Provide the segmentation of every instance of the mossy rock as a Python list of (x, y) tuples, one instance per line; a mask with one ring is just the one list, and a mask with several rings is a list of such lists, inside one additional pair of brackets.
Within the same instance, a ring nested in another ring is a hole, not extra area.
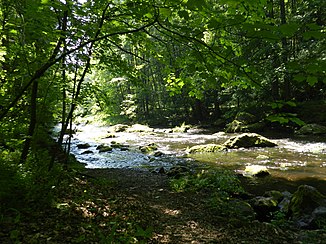
[(145, 146), (140, 146), (139, 148), (141, 152), (145, 153), (149, 153), (157, 150), (158, 148), (158, 146), (154, 143), (150, 143), (152, 144), (149, 144)]
[(266, 123), (264, 122), (263, 121), (250, 124), (247, 124), (243, 122), (238, 120), (235, 120), (230, 123), (226, 125), (225, 132), (229, 133), (246, 132), (257, 132), (264, 131), (262, 130), (266, 127)]
[[(317, 215), (319, 209), (323, 209), (326, 208), (326, 197), (322, 194), (315, 188), (311, 186), (305, 185), (300, 185), (297, 190), (292, 196), (289, 206), (288, 215), (299, 227), (304, 228), (316, 228), (316, 218), (319, 218), (320, 222), (320, 215)], [(326, 223), (326, 216), (324, 215), (323, 223)]]
[(244, 171), (244, 176), (255, 177), (264, 177), (270, 175), (270, 174), (266, 166), (258, 165), (249, 165), (248, 167), (247, 165)]
[(245, 133), (240, 135), (232, 137), (223, 144), (226, 148), (234, 149), (241, 148), (260, 147), (273, 147), (278, 145), (268, 139), (258, 134), (254, 133)]
[(225, 151), (226, 149), (226, 147), (222, 145), (218, 144), (205, 144), (203, 145), (198, 145), (194, 146), (187, 150), (189, 154), (190, 153), (205, 153), (218, 152)]
[(303, 126), (297, 131), (296, 130), (296, 134), (301, 135), (317, 135), (326, 134), (326, 126), (324, 126), (317, 124), (307, 124)]

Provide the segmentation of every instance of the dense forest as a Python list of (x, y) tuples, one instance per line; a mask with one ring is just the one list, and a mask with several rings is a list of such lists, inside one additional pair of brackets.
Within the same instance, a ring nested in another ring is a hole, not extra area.
[[(207, 125), (222, 128), (233, 120), (238, 112), (250, 112), (271, 128), (281, 128), (292, 131), (307, 123), (314, 122), (325, 125), (325, 112), (326, 88), (326, 1), (318, 0), (151, 0), (0, 0), (0, 201), (0, 221), (19, 222), (19, 210), (30, 203), (34, 206), (49, 206), (53, 200), (51, 188), (68, 179), (69, 163), (74, 160), (62, 149), (64, 135), (71, 131), (73, 123), (82, 119), (88, 122), (101, 121), (107, 124), (124, 123), (142, 123), (155, 126), (177, 126), (183, 123)], [(50, 136), (53, 126), (61, 124), (61, 131), (55, 140)], [(18, 240), (18, 232), (16, 228), (10, 234), (12, 240)]]

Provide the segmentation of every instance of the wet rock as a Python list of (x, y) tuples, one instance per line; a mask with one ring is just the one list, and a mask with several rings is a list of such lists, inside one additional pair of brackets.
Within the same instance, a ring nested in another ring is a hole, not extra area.
[(149, 133), (154, 131), (154, 129), (149, 127), (150, 126), (138, 124), (135, 124), (133, 125), (127, 129), (127, 132), (143, 132), (147, 133), (145, 132)]
[(190, 153), (196, 153), (213, 152), (218, 152), (225, 151), (226, 149), (226, 147), (222, 145), (218, 144), (206, 144), (202, 145), (197, 145), (192, 147), (187, 150), (189, 154)]
[(109, 128), (109, 132), (113, 133), (116, 132), (125, 132), (129, 127), (129, 125), (123, 124), (119, 124), (112, 126)]
[(127, 149), (128, 151), (129, 145), (122, 144), (120, 143), (115, 142), (117, 141), (112, 141), (111, 143), (111, 147), (114, 148), (126, 151)]
[(305, 185), (301, 185), (293, 195), (290, 201), (288, 215), (293, 222), (300, 228), (313, 229), (321, 228), (320, 224), (323, 223), (325, 226), (326, 220), (326, 197), (322, 194), (315, 188), (311, 186)]
[(96, 147), (98, 148), (95, 149), (99, 150), (100, 153), (107, 152), (109, 152), (113, 150), (114, 149), (110, 146), (108, 146), (106, 145), (102, 144)]
[(283, 213), (287, 213), (289, 209), (289, 206), (292, 195), (290, 192), (286, 191), (285, 191), (283, 192), (282, 193), (283, 197), (281, 202), (279, 202), (278, 206), (281, 212), (282, 211)]
[(157, 152), (154, 152), (153, 156), (155, 157), (159, 157), (163, 155), (163, 152), (159, 151), (155, 151)]
[(123, 151), (128, 151), (129, 149), (129, 147), (125, 146), (120, 147), (120, 150)]
[(81, 153), (84, 155), (89, 154), (93, 154), (94, 152), (90, 150), (87, 150)]
[(251, 165), (246, 167), (244, 171), (244, 176), (248, 176), (261, 177), (265, 177), (269, 175), (271, 175), (270, 174), (266, 166), (258, 165)]
[(80, 149), (86, 149), (92, 146), (88, 143), (83, 143), (81, 144), (77, 144), (77, 148)]
[(278, 145), (268, 139), (258, 134), (254, 133), (245, 133), (240, 135), (232, 137), (223, 144), (226, 148), (234, 149), (241, 148), (260, 147), (273, 147)]
[(145, 146), (140, 146), (139, 148), (141, 152), (146, 153), (152, 152), (158, 149), (158, 146), (154, 143), (150, 143), (152, 144), (149, 144)]
[(326, 134), (326, 126), (324, 126), (317, 124), (307, 124), (303, 126), (297, 131), (296, 130), (296, 134), (301, 135), (317, 135)]

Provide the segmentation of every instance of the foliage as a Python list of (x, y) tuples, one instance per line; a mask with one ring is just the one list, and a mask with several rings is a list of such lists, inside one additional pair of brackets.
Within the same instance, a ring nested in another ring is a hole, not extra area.
[(178, 179), (172, 179), (170, 183), (171, 186), (175, 191), (180, 192), (189, 190), (192, 191), (199, 191), (204, 189), (208, 189), (226, 193), (227, 194), (236, 194), (240, 193), (244, 191), (241, 186), (238, 178), (233, 174), (235, 173), (225, 170), (204, 170), (194, 175), (188, 175)]

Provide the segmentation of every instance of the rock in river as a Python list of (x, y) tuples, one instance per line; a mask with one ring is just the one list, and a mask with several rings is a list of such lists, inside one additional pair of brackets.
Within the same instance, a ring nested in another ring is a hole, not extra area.
[(226, 150), (226, 147), (222, 145), (216, 144), (206, 144), (204, 145), (198, 145), (194, 146), (187, 150), (189, 154), (190, 153), (195, 153), (214, 152), (218, 152)]
[(326, 134), (326, 126), (324, 126), (317, 124), (307, 124), (303, 126), (297, 131), (296, 130), (296, 134), (303, 135), (317, 135)]
[(240, 135), (232, 137), (223, 144), (226, 148), (234, 149), (241, 148), (260, 147), (273, 147), (278, 145), (276, 144), (270, 140), (258, 134), (254, 133), (245, 133)]

